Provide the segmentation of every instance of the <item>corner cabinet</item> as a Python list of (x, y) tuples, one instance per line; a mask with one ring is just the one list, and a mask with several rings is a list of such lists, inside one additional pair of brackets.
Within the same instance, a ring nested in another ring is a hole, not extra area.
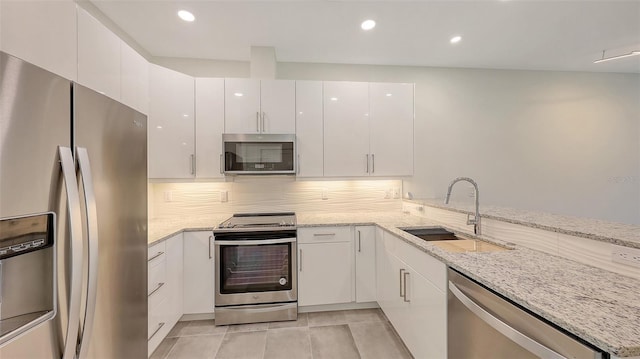
[(287, 80), (232, 79), (228, 77), (225, 81), (225, 121), (224, 132), (246, 134), (257, 133), (290, 134), (295, 133), (295, 81)]
[(414, 357), (419, 358), (447, 358), (447, 325), (446, 266), (432, 257), (411, 246), (388, 232), (381, 231), (376, 240), (377, 298), (380, 306)]
[(195, 135), (194, 112), (194, 78), (156, 65), (150, 64), (150, 103), (148, 125), (148, 154), (148, 178), (171, 178), (176, 179), (193, 178), (195, 174)]
[(298, 228), (298, 301), (300, 306), (323, 305), (331, 304), (348, 303), (352, 302), (353, 264), (353, 244), (351, 226), (343, 227), (330, 227)]
[(184, 314), (209, 314), (214, 312), (214, 260), (213, 233), (210, 231), (200, 231), (198, 232), (184, 232), (184, 239)]

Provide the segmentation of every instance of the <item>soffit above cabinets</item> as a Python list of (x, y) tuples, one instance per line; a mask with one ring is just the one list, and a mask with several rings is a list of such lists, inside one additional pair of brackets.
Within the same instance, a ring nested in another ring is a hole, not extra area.
[[(245, 61), (250, 61), (250, 46), (274, 46), (278, 62), (327, 63), (544, 70), (640, 73), (640, 56), (593, 65), (606, 49), (608, 56), (640, 49), (640, 1), (581, 1), (577, 0), (551, 1), (498, 0), (494, 1), (311, 1), (271, 1), (91, 0), (94, 5), (153, 56)], [(177, 18), (177, 10), (188, 9), (197, 19), (189, 24)], [(378, 25), (367, 33), (360, 28), (361, 21), (373, 18)], [(462, 41), (452, 45), (449, 40), (456, 35), (462, 36)]]

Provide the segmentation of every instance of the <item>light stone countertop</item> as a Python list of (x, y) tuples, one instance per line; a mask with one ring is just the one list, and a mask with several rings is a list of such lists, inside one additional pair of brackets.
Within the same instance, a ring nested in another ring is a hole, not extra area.
[[(457, 270), (573, 334), (609, 353), (622, 357), (640, 356), (640, 298), (640, 280), (624, 276), (555, 256), (518, 246), (514, 250), (488, 253), (450, 253), (401, 230), (396, 227), (410, 227), (447, 226), (427, 219), (398, 212), (388, 213), (339, 213), (329, 214), (297, 213), (298, 227), (349, 225), (376, 225)], [(158, 219), (150, 221), (149, 238), (152, 244), (185, 230), (209, 230), (231, 215), (220, 218), (187, 218), (167, 220)], [(499, 244), (505, 244), (493, 239), (484, 239)]]
[[(602, 220), (546, 213), (538, 211), (523, 210), (504, 207), (480, 205), (480, 218), (488, 218), (550, 231), (606, 242), (629, 247), (640, 248), (640, 225), (636, 225), (606, 221)], [(404, 201), (463, 213), (475, 213), (475, 208), (473, 204), (455, 204), (445, 205), (443, 199), (418, 199), (408, 200)]]

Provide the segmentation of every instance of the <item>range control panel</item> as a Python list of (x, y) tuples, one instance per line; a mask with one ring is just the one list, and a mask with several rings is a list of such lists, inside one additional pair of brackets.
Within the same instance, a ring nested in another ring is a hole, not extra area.
[(6, 218), (0, 219), (0, 260), (28, 253), (49, 247), (54, 244), (55, 232), (55, 217), (54, 213), (39, 214), (19, 217)]

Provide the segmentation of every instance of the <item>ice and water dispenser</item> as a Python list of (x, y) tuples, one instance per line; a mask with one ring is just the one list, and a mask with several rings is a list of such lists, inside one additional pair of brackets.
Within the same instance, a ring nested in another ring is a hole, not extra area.
[(34, 215), (0, 219), (0, 346), (41, 323), (54, 317), (56, 312), (55, 276), (55, 213), (45, 213)]

